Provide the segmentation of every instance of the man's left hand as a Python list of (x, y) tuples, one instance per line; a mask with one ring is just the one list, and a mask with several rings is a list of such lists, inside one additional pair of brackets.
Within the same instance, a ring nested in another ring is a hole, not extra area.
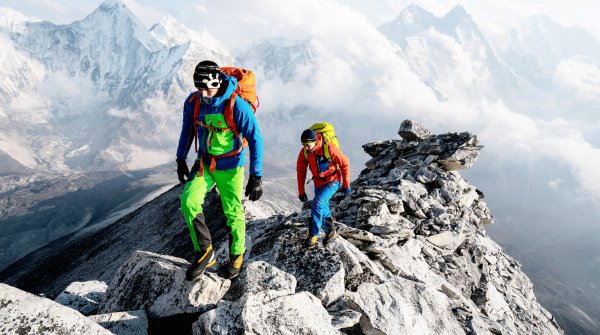
[(250, 174), (248, 182), (246, 187), (245, 194), (251, 201), (255, 201), (259, 199), (262, 195), (263, 191), (262, 190), (262, 185), (261, 176), (257, 176), (253, 174)]

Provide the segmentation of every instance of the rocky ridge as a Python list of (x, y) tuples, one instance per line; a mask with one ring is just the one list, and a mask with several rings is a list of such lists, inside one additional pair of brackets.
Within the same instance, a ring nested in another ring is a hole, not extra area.
[[(88, 318), (119, 334), (157, 333), (170, 320), (187, 320), (183, 333), (204, 334), (563, 334), (550, 314), (536, 302), (531, 283), (521, 270), (518, 262), (502, 252), (501, 248), (485, 235), (484, 225), (494, 222), (481, 192), (464, 180), (456, 170), (472, 166), (481, 148), (476, 137), (469, 133), (432, 134), (416, 122), (405, 120), (399, 131), (401, 139), (365, 144), (364, 150), (373, 157), (352, 185), (350, 195), (335, 195), (331, 205), (340, 236), (330, 245), (309, 251), (303, 248), (309, 211), (248, 221), (245, 267), (239, 278), (231, 281), (222, 278), (220, 266), (212, 269), (194, 283), (183, 280), (187, 263), (185, 259), (137, 250), (118, 270), (105, 290), (96, 282), (91, 282), (97, 292), (93, 296), (83, 283), (70, 286), (67, 293), (95, 303), (68, 303), (85, 314), (96, 314)], [(214, 242), (220, 264), (225, 264), (227, 240), (224, 236)], [(22, 327), (12, 314), (0, 313), (4, 325)], [(12, 306), (16, 301), (2, 297), (0, 306)], [(59, 324), (60, 317), (49, 317)]]

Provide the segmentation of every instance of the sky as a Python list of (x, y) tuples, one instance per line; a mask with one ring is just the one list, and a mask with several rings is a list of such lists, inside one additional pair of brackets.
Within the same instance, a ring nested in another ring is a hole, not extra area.
[[(278, 35), (291, 22), (298, 19), (298, 27), (310, 25), (300, 14), (309, 9), (318, 12), (319, 8), (310, 9), (309, 2), (270, 0), (240, 1), (228, 0), (214, 1), (200, 0), (122, 0), (137, 15), (147, 27), (160, 21), (164, 14), (169, 13), (192, 29), (198, 30), (207, 29), (212, 32), (219, 31), (218, 38), (231, 50), (245, 47), (248, 40), (247, 36), (258, 37), (270, 37)], [(397, 0), (348, 0), (343, 3), (361, 13), (375, 26), (392, 20), (409, 4), (414, 3), (438, 16), (442, 16), (458, 4), (462, 5), (475, 19), (485, 32), (490, 34), (500, 31), (508, 24), (513, 24), (531, 15), (547, 15), (563, 26), (578, 25), (600, 38), (600, 21), (597, 16), (600, 6), (599, 2), (588, 0), (528, 0), (524, 1), (514, 0), (483, 1), (477, 0), (421, 0), (415, 1)], [(1, 0), (0, 7), (9, 7), (22, 13), (27, 16), (33, 16), (59, 24), (66, 24), (82, 18), (96, 8), (103, 1), (51, 0)], [(237, 26), (244, 29), (227, 29), (228, 23), (224, 18), (231, 16), (238, 20)]]

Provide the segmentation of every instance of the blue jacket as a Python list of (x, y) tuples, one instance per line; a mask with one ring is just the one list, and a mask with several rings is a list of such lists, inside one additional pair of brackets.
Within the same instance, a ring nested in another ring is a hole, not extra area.
[[(251, 106), (245, 100), (238, 96), (235, 102), (233, 115), (234, 121), (241, 136), (247, 140), (250, 151), (250, 168), (249, 173), (262, 177), (262, 166), (263, 144), (261, 132)], [(190, 94), (185, 101), (183, 111), (183, 123), (177, 151), (177, 159), (181, 159), (185, 160), (190, 149), (194, 141), (194, 102), (189, 101), (194, 94), (197, 94), (197, 99), (201, 99), (201, 94), (197, 91)], [(198, 119), (202, 122), (206, 114), (222, 114), (229, 98), (237, 87), (237, 78), (220, 73), (223, 77), (223, 84), (227, 85), (223, 95), (211, 99), (210, 103), (202, 103)], [(243, 166), (245, 162), (244, 155), (245, 150), (242, 150), (238, 155), (217, 159), (216, 169), (221, 170), (225, 170)], [(206, 143), (200, 139), (207, 138), (209, 130), (201, 126), (197, 126), (198, 142), (198, 159), (204, 154), (208, 153)], [(243, 145), (237, 137), (234, 137), (234, 150)], [(204, 162), (210, 165), (210, 161), (205, 157)]]

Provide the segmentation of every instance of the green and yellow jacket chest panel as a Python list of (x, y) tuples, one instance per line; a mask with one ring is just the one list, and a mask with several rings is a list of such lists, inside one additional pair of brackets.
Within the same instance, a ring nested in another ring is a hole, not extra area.
[(228, 127), (223, 114), (219, 113), (215, 114), (204, 114), (204, 123), (208, 126), (217, 129), (226, 129), (228, 130), (222, 131), (207, 129), (206, 146), (210, 155), (218, 156), (232, 151), (234, 147), (234, 133), (226, 128)]

